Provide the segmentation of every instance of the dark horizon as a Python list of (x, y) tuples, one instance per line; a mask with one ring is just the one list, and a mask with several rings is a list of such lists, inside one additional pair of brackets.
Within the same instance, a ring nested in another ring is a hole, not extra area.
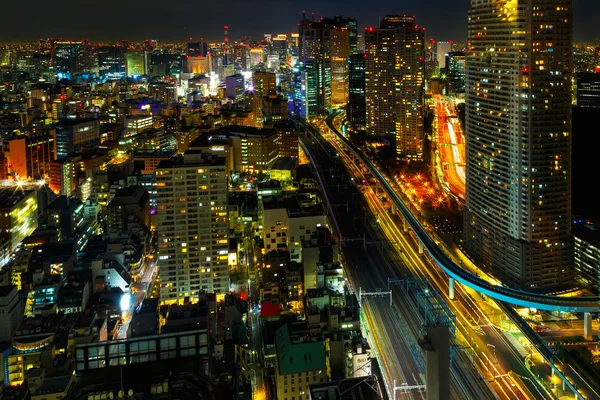
[[(156, 39), (160, 42), (175, 43), (203, 38), (208, 41), (220, 41), (223, 37), (223, 25), (229, 25), (229, 37), (232, 42), (243, 36), (250, 36), (259, 41), (266, 32), (274, 34), (295, 32), (303, 10), (309, 15), (314, 12), (316, 18), (340, 15), (358, 19), (359, 29), (378, 24), (379, 18), (387, 14), (415, 14), (418, 24), (426, 28), (427, 36), (440, 40), (464, 41), (466, 36), (467, 10), (468, 0), (461, 0), (459, 5), (449, 0), (430, 0), (418, 3), (405, 0), (399, 4), (393, 4), (391, 0), (380, 0), (375, 3), (355, 0), (310, 0), (301, 4), (291, 1), (257, 0), (252, 2), (243, 0), (210, 3), (203, 1), (193, 3), (186, 0), (171, 0), (167, 2), (156, 0), (134, 3), (130, 0), (107, 0), (101, 7), (85, 6), (78, 0), (62, 0), (62, 7), (49, 8), (48, 3), (42, 0), (30, 0), (28, 8), (41, 11), (30, 14), (25, 22), (20, 18), (6, 19), (0, 27), (0, 42), (31, 42), (42, 38), (53, 37), (74, 40), (108, 41)], [(600, 13), (600, 2), (593, 0), (574, 0), (574, 40), (580, 42), (600, 41), (600, 35), (596, 26)], [(3, 5), (5, 16), (23, 14), (22, 3), (12, 2)]]

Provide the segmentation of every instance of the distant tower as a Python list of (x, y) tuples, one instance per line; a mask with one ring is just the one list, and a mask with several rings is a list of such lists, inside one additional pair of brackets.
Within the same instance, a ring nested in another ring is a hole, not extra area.
[(224, 35), (225, 53), (229, 52), (228, 51), (228, 26), (224, 26)]

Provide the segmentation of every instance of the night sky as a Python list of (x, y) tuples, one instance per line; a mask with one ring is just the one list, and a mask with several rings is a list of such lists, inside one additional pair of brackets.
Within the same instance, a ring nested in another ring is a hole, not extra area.
[[(314, 12), (317, 18), (338, 15), (342, 15), (356, 18), (360, 27), (377, 25), (380, 17), (391, 13), (416, 15), (418, 23), (426, 28), (428, 36), (441, 40), (464, 40), (466, 32), (466, 12), (468, 0), (311, 0), (307, 1), (289, 0), (72, 0), (30, 0), (26, 1), (4, 0), (2, 6), (2, 17), (0, 25), (0, 41), (16, 41), (35, 40), (41, 37), (59, 37), (65, 39), (114, 40), (139, 40), (151, 38), (164, 42), (185, 42), (189, 37), (222, 40), (222, 25), (229, 25), (230, 41), (246, 34), (260, 39), (265, 33), (281, 33), (294, 31), (303, 11)], [(575, 41), (599, 40), (600, 0), (573, 0), (575, 11)]]

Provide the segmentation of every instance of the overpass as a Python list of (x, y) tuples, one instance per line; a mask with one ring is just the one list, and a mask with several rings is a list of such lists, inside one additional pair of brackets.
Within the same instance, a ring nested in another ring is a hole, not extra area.
[(600, 297), (570, 297), (552, 296), (528, 292), (499, 285), (492, 284), (464, 269), (451, 260), (449, 256), (438, 246), (415, 216), (411, 212), (391, 186), (387, 180), (367, 157), (353, 144), (342, 135), (333, 125), (333, 120), (338, 114), (334, 112), (326, 119), (327, 126), (339, 139), (363, 164), (377, 180), (405, 221), (412, 229), (419, 241), (420, 250), (425, 248), (438, 265), (448, 274), (450, 281), (451, 298), (453, 298), (454, 281), (459, 282), (491, 298), (517, 306), (532, 308), (549, 311), (580, 312), (588, 313), (600, 311)]

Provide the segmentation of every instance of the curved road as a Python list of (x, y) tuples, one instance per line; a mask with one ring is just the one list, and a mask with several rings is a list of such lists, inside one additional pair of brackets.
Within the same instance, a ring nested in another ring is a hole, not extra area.
[(334, 112), (326, 120), (327, 126), (342, 142), (352, 152), (357, 156), (373, 176), (377, 179), (404, 219), (410, 226), (417, 237), (424, 247), (443, 270), (453, 279), (477, 291), (497, 300), (519, 306), (549, 311), (582, 312), (598, 312), (600, 297), (570, 297), (550, 296), (522, 291), (520, 290), (492, 284), (470, 273), (453, 262), (438, 246), (396, 193), (386, 179), (366, 156), (353, 144), (342, 135), (333, 125), (333, 120), (338, 114)]

